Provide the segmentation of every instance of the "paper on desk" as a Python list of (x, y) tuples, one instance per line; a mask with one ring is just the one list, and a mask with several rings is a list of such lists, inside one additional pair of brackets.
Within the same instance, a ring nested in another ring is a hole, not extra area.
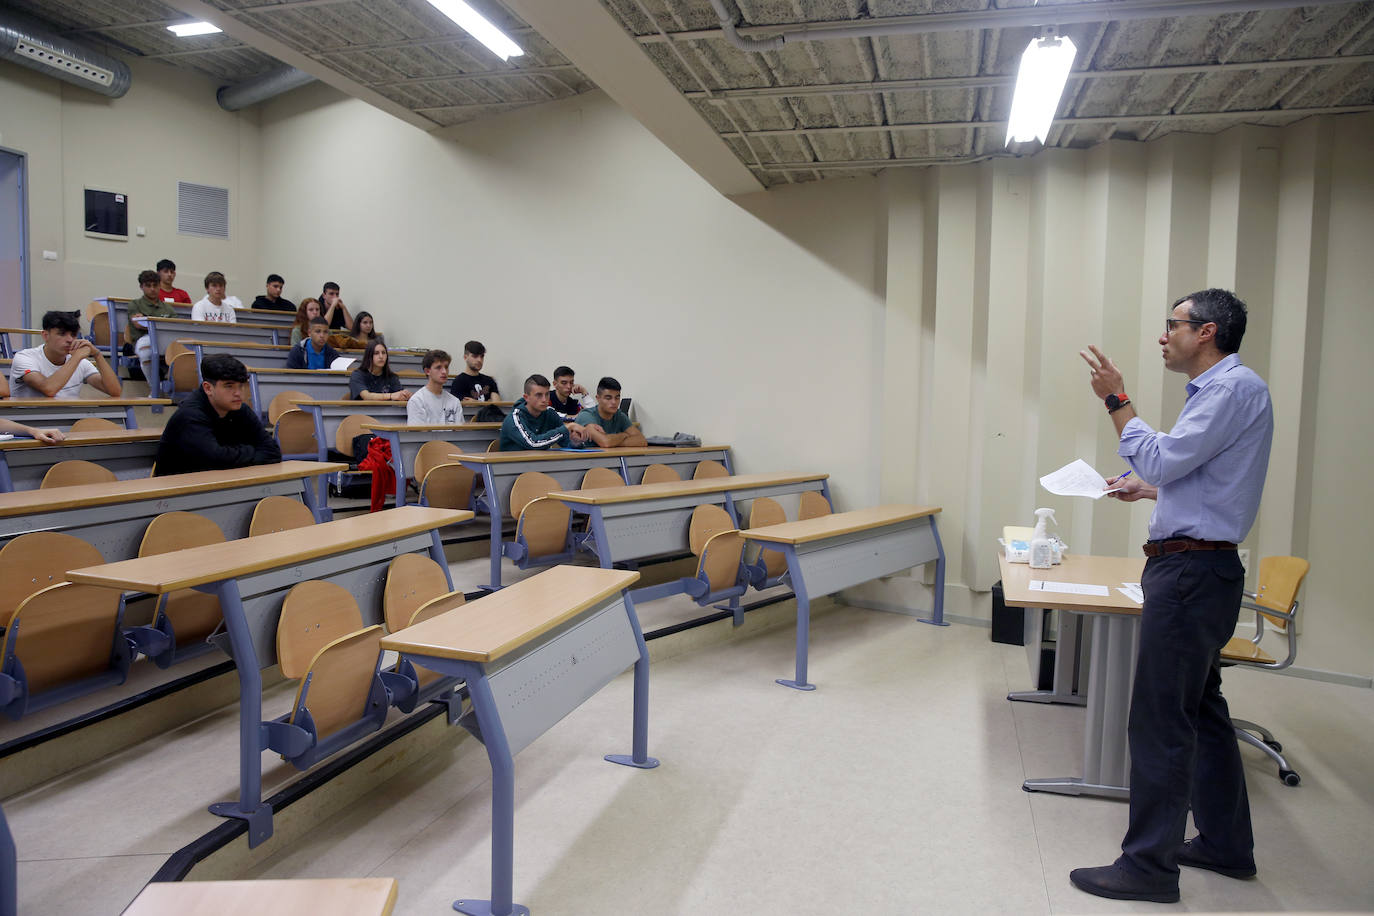
[(1143, 592), (1140, 583), (1123, 582), (1121, 587), (1116, 589), (1135, 603), (1143, 605)]
[(10, 433), (0, 433), (0, 441), (4, 441), (13, 439), (14, 435)]
[(1106, 480), (1092, 467), (1081, 459), (1077, 459), (1071, 463), (1055, 471), (1040, 478), (1040, 484), (1052, 494), (1067, 496), (1083, 496), (1098, 500), (1108, 491)]
[(1034, 580), (1030, 580), (1028, 588), (1032, 591), (1058, 592), (1074, 594), (1106, 597), (1110, 594), (1108, 588), (1104, 586), (1083, 583), (1061, 582)]

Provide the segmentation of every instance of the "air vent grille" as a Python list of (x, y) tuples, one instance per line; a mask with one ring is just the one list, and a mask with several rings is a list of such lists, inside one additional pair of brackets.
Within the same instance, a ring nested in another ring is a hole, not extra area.
[(225, 239), (229, 239), (229, 189), (186, 182), (178, 182), (178, 232), (182, 234)]

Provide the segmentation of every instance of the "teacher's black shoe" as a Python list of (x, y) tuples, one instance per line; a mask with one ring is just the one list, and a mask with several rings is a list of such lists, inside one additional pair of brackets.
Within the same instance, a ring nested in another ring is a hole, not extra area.
[(1257, 870), (1253, 862), (1246, 864), (1226, 864), (1218, 862), (1203, 853), (1200, 847), (1196, 846), (1193, 840), (1187, 840), (1177, 850), (1177, 860), (1179, 865), (1187, 866), (1209, 870), (1236, 879), (1249, 879), (1257, 876)]
[(1070, 881), (1082, 891), (1106, 898), (1126, 900), (1138, 900), (1161, 903), (1174, 903), (1179, 901), (1180, 896), (1177, 884), (1163, 884), (1148, 882), (1130, 873), (1117, 864), (1105, 866), (1073, 869), (1070, 873)]

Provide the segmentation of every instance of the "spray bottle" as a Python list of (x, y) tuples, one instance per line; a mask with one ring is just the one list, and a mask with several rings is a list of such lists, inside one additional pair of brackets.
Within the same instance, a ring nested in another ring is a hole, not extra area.
[(1038, 508), (1035, 513), (1037, 520), (1030, 543), (1030, 557), (1029, 564), (1032, 568), (1041, 569), (1048, 569), (1054, 565), (1053, 546), (1052, 539), (1048, 533), (1046, 519), (1055, 520), (1054, 511), (1049, 508)]

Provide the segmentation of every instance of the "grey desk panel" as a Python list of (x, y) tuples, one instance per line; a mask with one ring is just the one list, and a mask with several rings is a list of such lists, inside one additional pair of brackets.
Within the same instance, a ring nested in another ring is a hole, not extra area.
[[(4, 401), (0, 401), (0, 418), (9, 419), (29, 426), (69, 428), (77, 420), (89, 417), (107, 419), (127, 428), (135, 428), (129, 421), (130, 407), (114, 405), (107, 406), (99, 404), (98, 399), (74, 407), (69, 404), (64, 406), (63, 399), (43, 399), (48, 402), (41, 408), (19, 408), (7, 409)], [(26, 404), (31, 399), (25, 399)]]
[(259, 500), (271, 495), (302, 496), (303, 479), (288, 480), (186, 494), (173, 497), (140, 500), (0, 518), (0, 547), (21, 534), (31, 531), (51, 531), (70, 534), (95, 546), (107, 563), (135, 558), (145, 530), (153, 518), (166, 512), (189, 511), (208, 517), (219, 525), (228, 540), (246, 537), (254, 508)]
[(113, 472), (119, 480), (146, 478), (150, 475), (159, 442), (155, 439), (147, 442), (123, 442), (98, 445), (70, 446), (47, 448), (9, 449), (0, 451), (0, 461), (8, 466), (13, 490), (37, 489), (49, 468), (64, 460), (86, 460), (100, 465)]
[[(329, 374), (325, 371), (307, 374), (303, 372), (287, 374), (267, 371), (249, 372), (255, 398), (254, 405), (264, 415), (274, 396), (284, 391), (298, 391), (316, 400), (349, 400), (349, 376)], [(364, 413), (381, 421), (381, 417), (371, 412), (371, 405), (390, 403), (383, 401), (361, 401), (357, 404), (363, 405), (353, 412)], [(423, 379), (404, 378), (402, 382), (404, 388), (413, 392), (423, 385)], [(404, 412), (405, 402), (389, 402), (399, 404)]]
[(149, 316), (147, 322), (149, 331), (156, 334), (156, 345), (160, 353), (164, 354), (168, 345), (174, 340), (231, 341), (277, 344), (279, 336), (289, 335), (289, 330), (269, 327), (256, 327), (245, 324), (225, 322), (200, 322), (193, 325), (179, 323), (182, 319), (166, 319)]
[(310, 413), (317, 418), (317, 435), (324, 437), (319, 442), (322, 461), (327, 454), (328, 449), (334, 448), (337, 431), (343, 420), (348, 416), (358, 414), (369, 416), (380, 422), (405, 422), (407, 416), (405, 402), (369, 401), (355, 401), (348, 406), (338, 405), (323, 405), (306, 403), (296, 404), (297, 407)]
[(682, 452), (651, 455), (626, 456), (624, 460), (629, 484), (639, 484), (642, 480), (645, 469), (652, 464), (664, 464), (676, 470), (683, 479), (691, 479), (697, 464), (705, 460), (715, 460), (731, 467), (727, 447), (697, 452)]
[(639, 651), (623, 598), (617, 593), (588, 617), (488, 676), (512, 754), (517, 753), (639, 659)]
[(939, 551), (927, 517), (883, 528), (796, 546), (796, 550), (808, 594), (813, 599), (884, 576), (893, 574), (939, 558)]
[[(532, 471), (548, 474), (563, 488), (573, 490), (580, 488), (582, 480), (588, 470), (595, 467), (610, 468), (620, 473), (622, 460), (612, 450), (587, 452), (569, 456), (566, 460), (541, 460), (506, 462), (487, 465), (476, 463), (464, 463), (465, 466), (481, 475), (484, 467), (490, 467), (496, 502), (503, 516), (509, 516), (509, 497), (515, 481), (521, 474)], [(488, 494), (489, 501), (493, 494)]]
[[(260, 667), (268, 667), (276, 663), (276, 634), (282, 606), (289, 589), (300, 582), (315, 580), (330, 581), (347, 589), (358, 602), (365, 626), (382, 623), (382, 600), (388, 566), (393, 559), (403, 553), (429, 552), (433, 543), (432, 534), (427, 531), (359, 550), (330, 555), (289, 567), (281, 567), (238, 578), (238, 585), (246, 619)], [(228, 650), (227, 639), (222, 647)]]

